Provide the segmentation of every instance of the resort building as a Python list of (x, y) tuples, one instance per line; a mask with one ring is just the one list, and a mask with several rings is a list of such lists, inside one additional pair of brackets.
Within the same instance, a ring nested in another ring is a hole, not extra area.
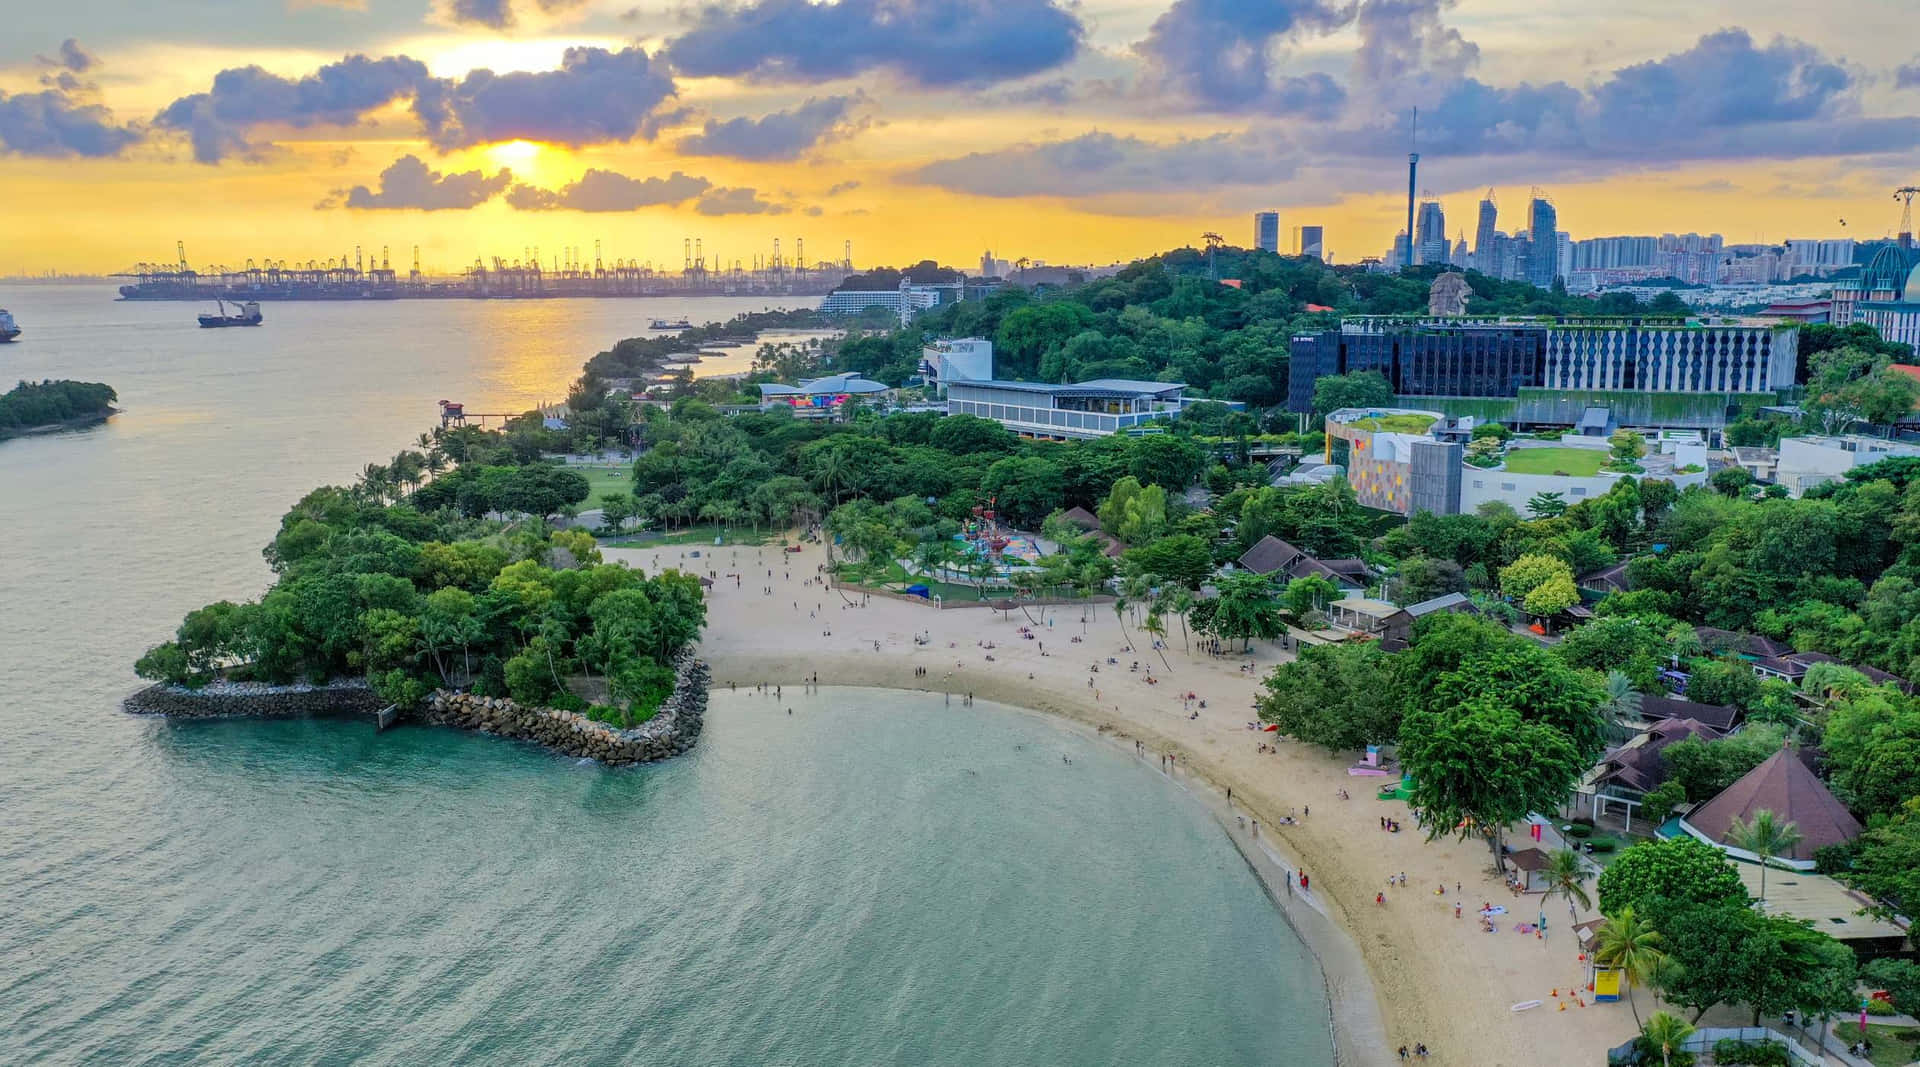
[(1859, 435), (1782, 437), (1775, 464), (1777, 481), (1796, 497), (1814, 486), (1841, 479), (1849, 470), (1890, 458), (1920, 456), (1920, 444)]
[(1320, 560), (1276, 537), (1268, 535), (1263, 537), (1239, 558), (1238, 566), (1252, 573), (1284, 580), (1314, 576), (1325, 578), (1344, 590), (1361, 590), (1371, 581), (1372, 575), (1364, 561), (1357, 559)]
[(1069, 385), (1011, 381), (956, 380), (947, 381), (948, 412), (991, 419), (1024, 436), (1045, 439), (1093, 438), (1141, 429), (1158, 420), (1176, 416), (1189, 401), (1184, 397), (1185, 384), (1117, 379), (1101, 379)]
[(1365, 316), (1344, 319), (1339, 329), (1297, 334), (1292, 340), (1288, 411), (1311, 413), (1314, 383), (1319, 377), (1371, 370), (1382, 374), (1407, 406), (1500, 421), (1514, 427), (1575, 425), (1590, 408), (1610, 409), (1618, 420), (1629, 425), (1708, 429), (1724, 426), (1728, 401), (1745, 396), (1775, 396), (1794, 385), (1798, 331), (1793, 324), (1725, 324), (1661, 318), (1508, 318)]
[(1837, 325), (1864, 323), (1874, 326), (1885, 340), (1920, 346), (1920, 249), (1896, 244), (1884, 244), (1876, 251), (1858, 279), (1837, 284), (1833, 296), (1830, 320)]
[(890, 390), (886, 385), (866, 379), (855, 371), (816, 379), (803, 380), (796, 386), (765, 382), (759, 386), (762, 411), (789, 407), (795, 416), (806, 418), (830, 418), (838, 414), (849, 399), (885, 394)]
[(980, 338), (965, 338), (935, 341), (923, 347), (919, 370), (929, 389), (936, 391), (933, 395), (944, 395), (946, 383), (956, 380), (990, 381), (993, 376), (993, 342)]
[(1794, 823), (1802, 836), (1789, 853), (1774, 857), (1774, 864), (1802, 871), (1813, 871), (1815, 850), (1850, 841), (1862, 834), (1864, 828), (1801, 760), (1796, 749), (1783, 748), (1712, 799), (1695, 807), (1680, 820), (1680, 829), (1734, 857), (1758, 863), (1759, 857), (1730, 843), (1729, 832), (1735, 823), (1748, 823), (1761, 810), (1770, 811), (1777, 821)]

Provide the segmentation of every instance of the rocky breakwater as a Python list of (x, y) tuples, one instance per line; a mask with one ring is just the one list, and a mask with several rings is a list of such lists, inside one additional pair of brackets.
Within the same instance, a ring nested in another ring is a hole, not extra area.
[(344, 717), (373, 717), (386, 704), (364, 680), (347, 680), (318, 685), (272, 685), (264, 683), (217, 681), (195, 688), (163, 684), (152, 685), (129, 696), (122, 703), (123, 710), (134, 714), (159, 715), (177, 719)]
[(689, 751), (699, 736), (707, 703), (708, 667), (689, 650), (683, 651), (675, 662), (676, 686), (651, 720), (639, 726), (623, 730), (574, 712), (551, 708), (522, 706), (512, 700), (444, 690), (434, 691), (417, 715), (424, 722), (469, 729), (532, 742), (570, 756), (591, 759), (614, 766), (665, 760)]

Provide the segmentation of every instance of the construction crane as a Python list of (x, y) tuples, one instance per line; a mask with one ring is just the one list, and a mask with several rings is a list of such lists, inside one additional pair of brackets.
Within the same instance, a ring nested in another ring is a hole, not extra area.
[(1209, 231), (1202, 235), (1208, 254), (1209, 274), (1211, 280), (1217, 282), (1219, 278), (1216, 260), (1217, 249), (1224, 243), (1224, 239), (1220, 234)]
[(1895, 190), (1892, 197), (1903, 205), (1897, 241), (1902, 248), (1911, 247), (1913, 242), (1912, 211), (1912, 203), (1915, 196), (1920, 194), (1920, 187), (1906, 186)]

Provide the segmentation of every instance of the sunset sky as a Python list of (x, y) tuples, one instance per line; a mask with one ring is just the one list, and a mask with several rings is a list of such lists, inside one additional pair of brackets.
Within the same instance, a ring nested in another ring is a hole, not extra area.
[(1920, 19), (1900, 0), (1667, 1), (1443, 0), (750, 0), (706, 5), (669, 0), (9, 0), (0, 50), (0, 273), (119, 270), (141, 260), (171, 261), (177, 239), (197, 266), (273, 258), (304, 262), (388, 246), (402, 269), (414, 245), (431, 271), (538, 246), (545, 262), (565, 246), (679, 267), (685, 237), (731, 264), (804, 239), (809, 259), (837, 259), (848, 240), (857, 266), (930, 258), (970, 267), (984, 250), (1057, 262), (1112, 262), (1195, 241), (1207, 229), (1249, 244), (1252, 210), (1279, 209), (1283, 228), (1320, 223), (1336, 260), (1379, 254), (1402, 224), (1408, 108), (1420, 106), (1421, 185), (1442, 197), (1452, 231), (1472, 230), (1475, 201), (1494, 186), (1508, 231), (1523, 224), (1528, 186), (1547, 189), (1574, 237), (1698, 230), (1740, 241), (1888, 234), (1899, 220), (1892, 189), (1920, 182)]

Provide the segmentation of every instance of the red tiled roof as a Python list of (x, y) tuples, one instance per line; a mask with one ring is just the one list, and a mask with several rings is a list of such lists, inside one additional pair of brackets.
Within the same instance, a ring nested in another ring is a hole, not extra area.
[(1750, 821), (1759, 810), (1771, 811), (1778, 821), (1794, 823), (1802, 837), (1786, 859), (1809, 861), (1817, 848), (1849, 841), (1863, 833), (1863, 827), (1791, 749), (1782, 749), (1716, 796), (1686, 815), (1686, 822), (1715, 840), (1728, 845), (1727, 833), (1735, 821)]

